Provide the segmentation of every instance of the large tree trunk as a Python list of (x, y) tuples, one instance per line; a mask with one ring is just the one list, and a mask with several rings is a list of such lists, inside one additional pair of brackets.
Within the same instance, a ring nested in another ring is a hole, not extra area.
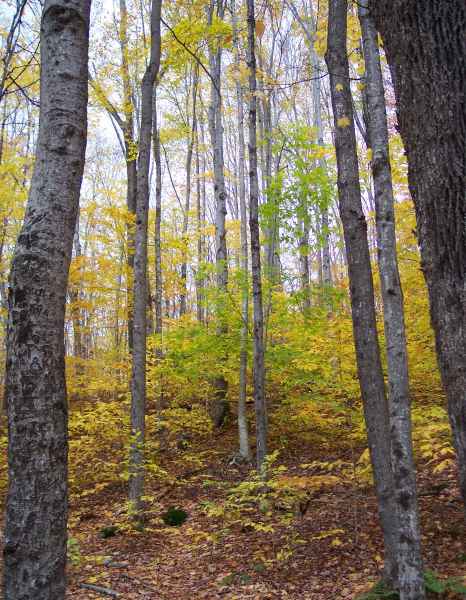
[(393, 490), (393, 477), (390, 460), (389, 416), (377, 334), (372, 273), (367, 238), (367, 226), (362, 207), (350, 85), (346, 43), (347, 35), (347, 0), (330, 0), (329, 12), (328, 46), (326, 60), (330, 76), (331, 92), (335, 131), (334, 135), (337, 159), (339, 207), (343, 226), (350, 284), (353, 330), (359, 379), (364, 409), (368, 440), (378, 501), (378, 505), (385, 545), (385, 577), (392, 582), (397, 581), (397, 521)]
[(256, 419), (256, 452), (257, 468), (261, 472), (267, 452), (267, 408), (265, 394), (264, 339), (264, 330), (261, 273), (260, 236), (258, 208), (259, 194), (257, 157), (257, 104), (256, 93), (257, 87), (255, 49), (255, 11), (254, 0), (247, 0), (249, 91), (249, 194), (251, 253), (253, 291), (254, 341), (254, 355), (253, 374), (254, 396)]
[[(249, 460), (250, 456), (248, 425), (246, 411), (247, 381), (249, 313), (249, 279), (247, 221), (245, 176), (245, 147), (244, 124), (244, 103), (242, 86), (238, 76), (236, 80), (237, 114), (238, 138), (238, 168), (239, 190), (241, 253), (242, 286), (241, 293), (241, 331), (240, 354), (240, 374), (238, 408), (238, 419), (239, 453), (242, 458)], [(233, 29), (235, 52), (235, 64), (239, 70), (241, 64), (238, 33), (238, 21), (233, 1)]]
[(88, 45), (90, 0), (46, 0), (41, 20), (41, 92), (40, 123), (35, 166), (24, 223), (18, 239), (11, 268), (10, 279), (6, 372), (6, 394), (9, 436), (8, 457), (10, 482), (7, 501), (4, 554), (4, 600), (62, 600), (65, 595), (65, 576), (67, 529), (67, 407), (64, 355), (64, 324), (66, 292), (84, 163), (87, 132)]
[[(209, 124), (213, 154), (215, 204), (216, 204), (215, 227), (216, 275), (216, 280), (218, 297), (217, 302), (217, 331), (219, 336), (225, 335), (228, 329), (226, 321), (226, 303), (228, 288), (228, 261), (225, 223), (227, 211), (226, 199), (227, 195), (225, 183), (224, 168), (221, 81), (222, 48), (220, 47), (215, 50), (209, 50), (209, 57), (210, 71), (212, 75), (211, 102), (209, 109)], [(211, 417), (215, 427), (220, 427), (229, 413), (229, 404), (227, 398), (227, 392), (228, 384), (223, 374), (219, 374), (214, 381), (215, 396), (210, 406)], [(209, 11), (209, 22), (212, 22), (215, 6), (217, 4), (217, 16), (223, 19), (225, 8), (225, 0), (211, 0)]]
[(398, 584), (401, 599), (419, 600), (425, 597), (420, 541), (420, 535), (411, 429), (411, 413), (407, 353), (402, 292), (397, 260), (394, 203), (389, 154), (388, 133), (383, 81), (378, 46), (378, 35), (368, 11), (366, 1), (362, 0), (358, 10), (362, 33), (364, 58), (366, 72), (365, 91), (367, 102), (367, 132), (372, 154), (372, 170), (374, 183), (379, 272), (381, 284), (388, 369), (390, 424), (392, 451), (391, 458), (394, 477), (396, 505), (399, 523), (398, 570)]
[(464, 0), (427, 0), (421, 3), (414, 0), (372, 0), (370, 4), (381, 35), (394, 79), (399, 126), (407, 154), (409, 185), (416, 209), (418, 237), (421, 251), (422, 267), (429, 291), (431, 319), (435, 334), (438, 359), (444, 388), (447, 396), (450, 419), (458, 461), (461, 492), (466, 506), (466, 235), (466, 204), (464, 196), (466, 172), (466, 95), (464, 83), (466, 64), (465, 28), (466, 18), (466, 5)]
[(133, 344), (131, 390), (131, 443), (129, 467), (130, 474), (129, 485), (129, 498), (134, 516), (139, 517), (142, 509), (142, 498), (144, 486), (144, 452), (145, 430), (146, 382), (147, 295), (147, 237), (149, 194), (149, 172), (151, 149), (153, 110), (153, 89), (160, 63), (160, 25), (162, 0), (152, 0), (151, 17), (151, 37), (150, 60), (141, 84), (141, 118), (137, 175), (137, 189), (133, 295), (134, 303)]

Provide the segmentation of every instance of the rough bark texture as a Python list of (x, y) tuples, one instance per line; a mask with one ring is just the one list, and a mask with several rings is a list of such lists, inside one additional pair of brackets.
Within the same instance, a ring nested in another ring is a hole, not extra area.
[(141, 118), (138, 154), (136, 216), (133, 296), (134, 302), (133, 344), (131, 390), (131, 424), (132, 442), (130, 452), (129, 500), (137, 517), (142, 509), (141, 502), (144, 486), (144, 460), (146, 384), (147, 293), (147, 238), (149, 195), (149, 172), (151, 148), (153, 112), (153, 88), (160, 65), (160, 21), (162, 0), (153, 0), (151, 11), (151, 39), (150, 60), (141, 84)]
[(422, 267), (429, 291), (431, 319), (436, 338), (437, 353), (443, 383), (447, 396), (450, 420), (458, 459), (461, 492), (466, 505), (466, 232), (466, 204), (464, 195), (466, 172), (466, 95), (463, 76), (466, 69), (466, 3), (462, 0), (427, 0), (421, 3), (414, 0), (372, 0), (370, 4), (381, 35), (394, 79), (399, 126), (407, 154), (409, 185), (416, 209), (418, 238), (421, 252)]
[(10, 279), (6, 374), (6, 394), (9, 436), (8, 457), (10, 482), (7, 501), (4, 554), (4, 600), (63, 600), (65, 593), (65, 576), (67, 529), (67, 406), (64, 357), (64, 321), (66, 292), (84, 163), (87, 131), (88, 44), (90, 0), (46, 0), (41, 23), (41, 93), (40, 124), (35, 166), (24, 223), (18, 239), (11, 268)]
[[(239, 453), (242, 458), (249, 460), (250, 454), (248, 428), (246, 409), (247, 383), (248, 349), (249, 309), (249, 281), (247, 221), (245, 174), (244, 106), (243, 91), (239, 77), (236, 81), (238, 140), (238, 171), (239, 189), (241, 252), (241, 267), (243, 274), (241, 312), (242, 323), (241, 328), (240, 367), (240, 374), (238, 408), (238, 421)], [(235, 51), (235, 62), (238, 69), (240, 65), (240, 58), (237, 17), (233, 3), (233, 28)]]
[(367, 226), (362, 207), (359, 180), (359, 175), (346, 44), (347, 34), (347, 0), (330, 0), (329, 12), (328, 46), (326, 60), (330, 75), (331, 94), (335, 128), (334, 135), (337, 159), (339, 207), (343, 225), (350, 286), (353, 327), (359, 380), (364, 409), (368, 440), (378, 501), (378, 505), (385, 545), (385, 576), (392, 582), (396, 582), (396, 542), (397, 522), (393, 491), (393, 478), (390, 460), (389, 416), (377, 334), (372, 273), (367, 238)]
[(261, 472), (267, 452), (267, 409), (265, 395), (264, 340), (264, 332), (261, 269), (260, 237), (258, 207), (259, 195), (257, 156), (257, 118), (255, 40), (255, 11), (254, 0), (247, 0), (248, 44), (249, 90), (249, 187), (250, 199), (249, 203), (253, 294), (253, 306), (254, 326), (253, 330), (254, 348), (253, 378), (256, 421), (256, 452), (257, 468)]
[[(220, 46), (216, 51), (209, 50), (209, 60), (212, 79), (211, 98), (211, 104), (209, 108), (209, 126), (213, 151), (214, 185), (216, 213), (215, 220), (216, 283), (218, 292), (217, 311), (217, 330), (220, 337), (228, 331), (225, 316), (225, 305), (228, 288), (228, 262), (225, 221), (227, 212), (227, 196), (224, 173), (224, 161), (223, 138), (221, 80), (222, 50)], [(224, 422), (229, 412), (229, 403), (227, 399), (228, 384), (223, 374), (219, 374), (214, 381), (215, 396), (210, 405), (210, 410), (212, 421), (215, 427), (220, 427)], [(217, 17), (223, 18), (225, 7), (225, 0), (212, 0), (209, 9), (209, 22), (212, 22), (215, 6), (217, 6)]]
[(367, 3), (363, 0), (359, 7), (359, 18), (361, 25), (366, 76), (365, 93), (367, 104), (367, 134), (372, 152), (372, 171), (374, 183), (378, 258), (383, 304), (388, 371), (391, 448), (391, 457), (395, 488), (395, 497), (399, 523), (398, 556), (398, 583), (401, 600), (421, 600), (425, 595), (420, 543), (420, 531), (417, 504), (415, 469), (412, 444), (411, 413), (407, 353), (402, 292), (397, 260), (394, 203), (389, 153), (388, 132), (383, 81), (378, 46), (378, 35), (371, 17), (367, 9)]

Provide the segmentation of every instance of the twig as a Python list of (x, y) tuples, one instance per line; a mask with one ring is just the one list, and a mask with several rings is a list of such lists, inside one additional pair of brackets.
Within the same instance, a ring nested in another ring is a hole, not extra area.
[(93, 591), (102, 595), (105, 595), (114, 598), (120, 598), (121, 594), (111, 589), (91, 584), (84, 583), (82, 583), (78, 585), (80, 588), (87, 589)]

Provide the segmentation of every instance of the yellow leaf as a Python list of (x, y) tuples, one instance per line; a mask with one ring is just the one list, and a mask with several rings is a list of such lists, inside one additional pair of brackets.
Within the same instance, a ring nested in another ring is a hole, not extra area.
[(265, 25), (263, 21), (261, 20), (256, 20), (256, 24), (255, 28), (256, 34), (259, 39), (262, 38), (263, 35), (265, 31)]
[(336, 91), (342, 91), (343, 89), (343, 85), (341, 83), (337, 83), (335, 87)]
[(350, 125), (350, 121), (348, 117), (347, 116), (343, 116), (337, 120), (337, 126), (343, 128), (347, 127)]

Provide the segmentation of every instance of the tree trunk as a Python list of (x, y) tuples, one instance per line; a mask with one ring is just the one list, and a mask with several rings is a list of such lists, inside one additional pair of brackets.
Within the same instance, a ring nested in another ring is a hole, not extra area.
[(163, 327), (162, 316), (163, 283), (162, 276), (161, 253), (161, 234), (162, 198), (162, 176), (161, 159), (159, 129), (157, 118), (157, 105), (156, 100), (157, 88), (154, 88), (153, 121), (153, 147), (156, 179), (155, 200), (155, 227), (154, 234), (155, 256), (155, 289), (154, 293), (155, 315), (155, 333), (161, 336)]
[[(309, 248), (309, 235), (310, 231), (309, 214), (306, 214), (302, 220), (301, 227), (301, 233), (299, 241), (299, 256), (300, 274), (302, 299), (303, 313), (304, 317), (308, 317), (311, 306), (311, 293), (310, 284), (311, 278)], [(307, 205), (303, 206), (303, 210), (307, 209)]]
[(258, 471), (262, 471), (264, 460), (267, 454), (267, 409), (265, 395), (264, 337), (261, 271), (260, 238), (258, 206), (259, 194), (257, 156), (257, 102), (256, 93), (257, 89), (255, 47), (255, 11), (254, 0), (247, 0), (249, 91), (249, 188), (250, 200), (249, 204), (250, 216), (251, 257), (252, 267), (254, 328), (253, 332), (254, 348), (253, 380), (254, 388), (254, 398), (256, 418), (256, 458)]
[[(242, 286), (241, 297), (241, 331), (240, 354), (240, 374), (238, 408), (238, 422), (239, 450), (240, 456), (246, 460), (250, 460), (250, 453), (248, 427), (246, 411), (247, 381), (248, 351), (249, 309), (249, 275), (246, 197), (245, 173), (244, 103), (242, 86), (238, 77), (236, 83), (237, 109), (238, 144), (238, 168), (239, 190), (241, 253)], [(233, 31), (235, 51), (235, 64), (239, 70), (240, 64), (240, 56), (237, 17), (233, 1)]]
[(438, 360), (444, 388), (447, 396), (450, 421), (458, 460), (460, 487), (466, 508), (466, 242), (464, 185), (466, 174), (466, 121), (464, 75), (466, 64), (465, 34), (466, 6), (463, 0), (427, 0), (421, 3), (411, 0), (372, 0), (370, 4), (379, 30), (384, 41), (384, 46), (394, 79), (399, 126), (407, 154), (409, 186), (415, 205), (423, 271), (429, 292), (431, 320), (435, 334)]
[(200, 168), (200, 160), (199, 139), (197, 139), (196, 146), (196, 214), (197, 252), (197, 269), (195, 283), (196, 281), (196, 313), (198, 323), (204, 324), (204, 278), (202, 273), (204, 257), (203, 226), (202, 195), (202, 190)]
[[(196, 109), (198, 80), (199, 74), (199, 67), (196, 65), (194, 74), (192, 96), (192, 111), (193, 109), (192, 120), (191, 133), (188, 144), (186, 163), (186, 189), (184, 214), (182, 231), (183, 245), (183, 261), (181, 265), (181, 278), (182, 292), (180, 296), (180, 317), (187, 313), (187, 253), (189, 241), (188, 234), (189, 217), (191, 193), (191, 178), (193, 153), (197, 128), (197, 113)], [(189, 111), (186, 112), (189, 116)]]
[[(226, 319), (226, 304), (228, 288), (228, 262), (225, 220), (227, 211), (226, 204), (226, 191), (224, 173), (223, 133), (222, 116), (221, 77), (222, 50), (220, 46), (216, 51), (209, 49), (209, 55), (210, 71), (212, 75), (211, 98), (211, 105), (209, 109), (209, 126), (213, 150), (214, 186), (216, 206), (215, 227), (216, 273), (216, 280), (218, 297), (217, 302), (217, 332), (219, 336), (224, 336), (228, 330)], [(221, 427), (229, 412), (229, 404), (227, 398), (228, 384), (223, 374), (219, 374), (214, 381), (215, 396), (210, 406), (211, 417), (215, 427)], [(217, 14), (219, 18), (223, 18), (225, 8), (224, 0), (211, 0), (209, 11), (209, 22), (212, 22), (215, 4), (217, 4)]]
[[(124, 144), (127, 179), (127, 209), (130, 219), (135, 218), (136, 206), (137, 184), (137, 149), (134, 138), (134, 116), (133, 93), (130, 78), (127, 41), (128, 35), (128, 18), (126, 0), (120, 0), (119, 4), (120, 12), (120, 24), (119, 35), (121, 58), (121, 74), (123, 85), (123, 106), (125, 119), (121, 126), (124, 138)], [(133, 301), (132, 294), (135, 244), (135, 229), (133, 221), (127, 223), (127, 270), (126, 274), (127, 286), (127, 313), (128, 349), (132, 353), (133, 345)]]
[(142, 508), (142, 498), (144, 486), (144, 452), (145, 430), (146, 380), (147, 295), (147, 235), (149, 196), (149, 173), (152, 131), (153, 89), (160, 65), (160, 24), (162, 0), (152, 0), (151, 17), (151, 37), (150, 60), (143, 77), (141, 85), (141, 118), (137, 175), (137, 191), (133, 294), (134, 304), (133, 345), (131, 389), (131, 442), (129, 466), (129, 498), (134, 516), (139, 519)]
[(35, 165), (24, 223), (18, 239), (12, 263), (10, 277), (6, 372), (6, 394), (9, 436), (8, 454), (9, 488), (7, 500), (4, 554), (4, 600), (62, 600), (65, 595), (65, 578), (67, 527), (67, 410), (64, 355), (64, 324), (66, 292), (84, 163), (87, 134), (88, 45), (90, 0), (46, 0), (41, 20), (41, 92), (40, 123)]
[(369, 446), (378, 501), (378, 505), (385, 545), (385, 576), (392, 583), (397, 582), (397, 521), (393, 490), (393, 477), (390, 460), (389, 416), (377, 334), (372, 273), (367, 238), (367, 226), (362, 208), (357, 157), (346, 43), (347, 35), (347, 0), (331, 0), (329, 7), (328, 47), (326, 57), (329, 72), (334, 120), (338, 176), (338, 189), (340, 212), (343, 225), (349, 276), (353, 326), (359, 380), (364, 409)]
[[(82, 296), (81, 276), (74, 286), (69, 285), (68, 289), (70, 304), (70, 310), (73, 327), (73, 355), (75, 359), (75, 373), (78, 378), (82, 376), (85, 356), (82, 334), (82, 312), (80, 304)], [(73, 243), (75, 258), (79, 260), (82, 255), (82, 251), (80, 242), (79, 221), (79, 211), (78, 213)], [(79, 265), (79, 271), (81, 274), (81, 265)]]
[(383, 302), (385, 335), (388, 367), (389, 401), (391, 441), (391, 460), (394, 477), (396, 506), (399, 524), (398, 561), (398, 583), (401, 600), (421, 600), (425, 596), (416, 487), (416, 474), (412, 448), (411, 409), (403, 299), (397, 260), (394, 203), (389, 153), (388, 132), (384, 90), (378, 45), (378, 35), (372, 19), (368, 13), (366, 0), (362, 0), (358, 10), (361, 25), (366, 76), (365, 89), (367, 104), (367, 132), (372, 152), (371, 164), (374, 184), (379, 269)]

